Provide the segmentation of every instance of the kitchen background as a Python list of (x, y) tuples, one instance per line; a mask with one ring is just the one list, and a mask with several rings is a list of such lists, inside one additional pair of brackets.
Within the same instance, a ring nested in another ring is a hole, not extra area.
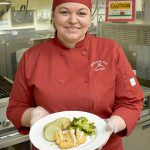
[[(13, 29), (30, 28), (35, 28), (36, 30), (40, 30), (51, 29), (50, 23), (51, 7), (51, 1), (49, 0), (43, 0), (41, 3), (40, 0), (34, 0), (30, 1), (26, 0), (12, 0), (10, 9), (3, 15), (0, 24), (0, 29), (3, 30)], [(25, 15), (26, 9), (27, 11), (26, 17)], [(19, 17), (18, 15), (19, 13)]]
[[(30, 150), (30, 144), (28, 136), (23, 136), (19, 134), (12, 124), (7, 118), (5, 113), (9, 98), (9, 93), (11, 89), (15, 75), (18, 64), (23, 53), (30, 47), (54, 36), (54, 30), (51, 24), (51, 5), (52, 1), (50, 0), (0, 0), (0, 149), (5, 150)], [(137, 76), (143, 90), (145, 97), (143, 105), (143, 110), (139, 121), (132, 135), (127, 138), (126, 137), (123, 139), (125, 150), (150, 150), (150, 82), (150, 16), (150, 0), (136, 0), (136, 20), (132, 22), (105, 22), (105, 16), (106, 0), (93, 0), (93, 5), (92, 14), (93, 12), (92, 22), (88, 32), (95, 35), (114, 39), (122, 46), (133, 69)]]
[[(39, 0), (0, 0), (0, 50), (1, 48), (0, 55), (0, 73), (2, 76), (6, 76), (11, 79), (14, 79), (16, 68), (16, 64), (19, 60), (19, 54), (21, 55), (21, 51), (17, 51), (22, 49), (23, 52), (28, 48), (40, 42), (49, 38), (53, 37), (54, 33), (53, 27), (51, 23), (51, 0), (43, 0), (42, 2)], [(105, 24), (105, 7), (106, 5), (105, 0), (93, 0), (93, 5), (92, 14), (93, 12), (92, 22), (89, 31), (93, 34), (99, 36), (106, 36), (109, 38), (116, 38), (117, 42), (120, 38), (119, 35), (114, 34), (112, 28), (116, 27), (118, 28), (116, 23), (111, 25), (110, 23)], [(143, 21), (147, 17), (144, 17), (144, 4), (143, 0), (137, 0), (136, 3), (137, 20)], [(121, 26), (126, 26), (124, 32), (131, 24), (121, 24)], [(131, 63), (135, 63), (135, 57), (131, 58)], [(141, 22), (133, 25), (137, 26), (142, 24)], [(15, 57), (16, 53), (20, 53), (17, 55), (17, 59), (13, 57)], [(124, 48), (124, 43), (120, 43)], [(136, 36), (137, 33), (131, 33)], [(125, 31), (126, 36), (128, 39), (128, 36)], [(137, 40), (136, 37), (132, 40)], [(16, 62), (13, 60), (15, 59), (18, 61)], [(107, 26), (110, 26), (108, 30)], [(107, 33), (105, 32), (109, 32), (109, 36)], [(128, 47), (130, 45), (127, 43)], [(135, 66), (135, 64), (132, 65)], [(145, 13), (148, 14), (150, 13)], [(130, 46), (131, 48), (131, 43)]]
[[(0, 19), (1, 17), (0, 26), (0, 30), (16, 29), (21, 28), (29, 28), (33, 27), (37, 30), (43, 30), (47, 29), (51, 30), (52, 26), (50, 25), (51, 7), (51, 1), (53, 0), (43, 0), (41, 3), (40, 0), (11, 0), (10, 3), (10, 8), (7, 7), (7, 9), (3, 7), (5, 9), (2, 9), (2, 5), (0, 6), (1, 8)], [(98, 0), (98, 4), (99, 3), (97, 6), (97, 0), (93, 0), (93, 13), (95, 14), (92, 21), (94, 25), (97, 25), (97, 12), (99, 13), (99, 21), (104, 21), (105, 19), (105, 0)], [(142, 10), (143, 4), (143, 0), (136, 0), (136, 11), (141, 12)], [(25, 10), (27, 10), (29, 14), (28, 15), (26, 18), (20, 16), (16, 16), (18, 15), (17, 12), (21, 13), (23, 16), (23, 14)], [(8, 2), (10, 1), (8, 0), (0, 0), (1, 3), (5, 1)], [(96, 12), (95, 11), (95, 7), (97, 7), (98, 11)], [(15, 23), (14, 24), (13, 20), (19, 21)], [(33, 17), (31, 20), (32, 12), (33, 13)], [(16, 14), (15, 12), (16, 10)]]

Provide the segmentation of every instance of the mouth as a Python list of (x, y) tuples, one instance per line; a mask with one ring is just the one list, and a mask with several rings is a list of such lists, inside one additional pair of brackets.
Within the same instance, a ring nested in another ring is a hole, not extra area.
[(81, 28), (77, 27), (66, 27), (66, 29), (70, 32), (75, 32), (79, 30)]

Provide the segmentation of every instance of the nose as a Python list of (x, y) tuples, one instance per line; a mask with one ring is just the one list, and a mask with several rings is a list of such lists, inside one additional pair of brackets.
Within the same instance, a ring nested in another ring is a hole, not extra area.
[(69, 23), (72, 24), (76, 24), (77, 22), (77, 16), (75, 14), (71, 14), (69, 19)]

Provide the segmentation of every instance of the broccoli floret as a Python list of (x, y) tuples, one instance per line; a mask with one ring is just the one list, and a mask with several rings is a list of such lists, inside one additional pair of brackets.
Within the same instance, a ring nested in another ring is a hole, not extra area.
[(94, 123), (87, 121), (89, 120), (85, 117), (80, 117), (78, 118), (73, 118), (73, 121), (71, 123), (69, 128), (72, 128), (76, 130), (77, 128), (82, 131), (86, 134), (92, 136), (90, 135), (95, 135), (96, 134), (95, 130), (96, 128), (94, 124)]

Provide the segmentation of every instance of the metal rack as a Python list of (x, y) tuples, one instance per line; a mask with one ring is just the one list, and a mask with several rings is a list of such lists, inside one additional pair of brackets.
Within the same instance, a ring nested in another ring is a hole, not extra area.
[(1, 76), (0, 77), (0, 99), (3, 98), (9, 97), (9, 94), (11, 90), (13, 84), (11, 83), (7, 80)]

